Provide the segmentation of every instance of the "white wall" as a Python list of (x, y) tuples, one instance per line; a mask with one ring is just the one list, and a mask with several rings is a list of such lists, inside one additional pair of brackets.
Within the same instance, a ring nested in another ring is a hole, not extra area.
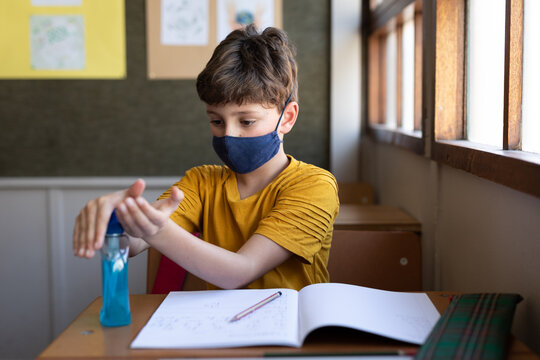
[[(102, 194), (124, 188), (136, 180), (131, 178), (1, 178), (0, 184), (0, 286), (2, 293), (0, 300), (0, 318), (2, 322), (0, 329), (0, 358), (34, 358), (94, 299), (102, 294), (101, 285), (101, 267), (98, 255), (90, 260), (75, 258), (72, 252), (71, 239), (75, 217), (87, 201)], [(129, 285), (131, 293), (144, 293), (146, 289), (146, 252), (129, 260)], [(170, 178), (148, 178), (145, 197), (151, 201), (177, 180)]]
[(359, 172), (359, 148), (361, 133), (360, 120), (360, 85), (361, 81), (360, 64), (361, 49), (360, 44), (360, 28), (361, 2), (357, 0), (331, 0), (331, 47), (330, 114), (331, 118), (330, 125), (330, 170), (339, 182), (353, 182), (357, 180)]
[(467, 292), (508, 292), (521, 294), (525, 299), (517, 307), (512, 332), (535, 351), (540, 354), (540, 262), (540, 199), (444, 165), (440, 165), (427, 158), (390, 146), (376, 143), (366, 138), (362, 146), (363, 180), (369, 181), (375, 186), (377, 199), (380, 203), (398, 206), (422, 222), (423, 272), (425, 289), (462, 291)]

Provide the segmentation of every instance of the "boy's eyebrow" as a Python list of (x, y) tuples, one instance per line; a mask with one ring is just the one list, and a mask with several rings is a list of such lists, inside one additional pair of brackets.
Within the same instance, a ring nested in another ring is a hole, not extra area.
[[(257, 110), (246, 110), (242, 111), (237, 111), (230, 113), (233, 115), (254, 115), (261, 114), (261, 112)], [(207, 110), (206, 113), (212, 115), (221, 115), (220, 113), (215, 111), (209, 110)]]

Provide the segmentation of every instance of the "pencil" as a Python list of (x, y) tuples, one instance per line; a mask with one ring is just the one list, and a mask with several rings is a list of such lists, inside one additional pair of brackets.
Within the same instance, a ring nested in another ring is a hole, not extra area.
[(237, 314), (230, 320), (230, 322), (234, 322), (239, 320), (258, 309), (279, 297), (283, 294), (280, 290), (272, 295), (264, 299), (248, 308)]

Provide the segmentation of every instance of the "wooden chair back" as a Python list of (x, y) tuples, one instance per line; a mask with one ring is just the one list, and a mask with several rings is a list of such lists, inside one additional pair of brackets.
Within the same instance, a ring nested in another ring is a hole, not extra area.
[[(146, 293), (151, 294), (153, 289), (156, 277), (161, 259), (162, 254), (157, 250), (153, 248), (148, 248), (147, 269)], [(206, 290), (206, 284), (204, 281), (188, 272), (186, 275), (182, 288), (182, 290), (188, 291), (197, 290)]]
[(362, 204), (367, 205), (374, 204), (374, 192), (373, 188), (370, 183), (360, 182), (353, 182), (349, 183), (338, 183), (338, 194), (341, 204)]
[(367, 231), (345, 230), (334, 230), (328, 266), (331, 282), (338, 282), (394, 291), (422, 291), (421, 259), (421, 244), (419, 235), (413, 232), (399, 231)]

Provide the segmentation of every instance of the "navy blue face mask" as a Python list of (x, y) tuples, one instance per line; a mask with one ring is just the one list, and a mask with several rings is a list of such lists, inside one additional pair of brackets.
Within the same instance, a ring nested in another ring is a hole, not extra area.
[(213, 148), (222, 161), (232, 170), (237, 173), (242, 174), (251, 172), (263, 165), (275, 156), (279, 150), (282, 142), (278, 135), (277, 130), (286, 107), (288, 104), (292, 95), (292, 92), (286, 102), (274, 131), (265, 135), (253, 137), (235, 137), (233, 136), (213, 137)]

